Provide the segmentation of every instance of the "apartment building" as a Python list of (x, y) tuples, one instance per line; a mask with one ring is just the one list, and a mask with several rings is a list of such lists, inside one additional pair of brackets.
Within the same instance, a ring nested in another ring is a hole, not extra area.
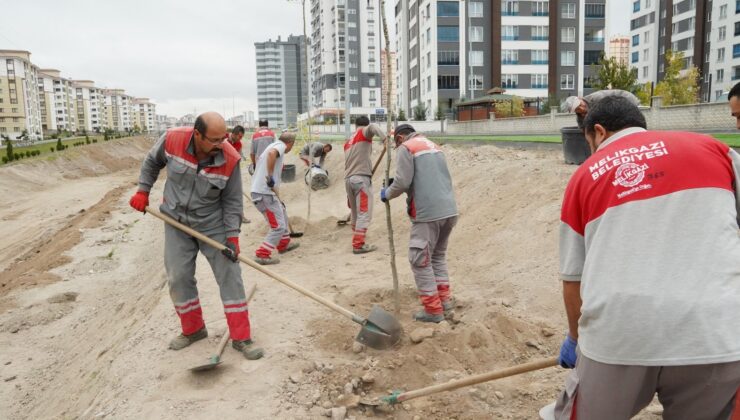
[[(312, 107), (318, 109), (317, 115), (322, 115), (322, 109), (331, 109), (338, 113), (344, 109), (345, 101), (344, 92), (345, 82), (348, 86), (350, 102), (353, 114), (365, 114), (381, 107), (381, 87), (380, 44), (381, 36), (380, 13), (377, 9), (378, 2), (369, 2), (365, 0), (310, 0), (311, 28), (311, 54), (310, 63), (312, 79), (311, 91), (312, 97)], [(349, 80), (345, 80), (345, 62), (349, 67)], [(345, 31), (345, 19), (348, 23)]]
[(290, 35), (287, 40), (282, 41), (280, 37), (275, 41), (271, 40), (255, 43), (257, 76), (258, 112), (260, 118), (269, 120), (271, 125), (277, 127), (284, 127), (295, 125), (298, 115), (308, 111), (309, 85), (308, 80), (308, 69), (306, 63), (306, 52), (307, 44), (304, 36), (296, 36)]
[[(638, 70), (638, 83), (658, 83), (663, 79), (665, 71), (665, 54), (668, 50), (684, 52), (684, 70), (692, 65), (698, 68), (702, 77), (700, 82), (701, 94), (704, 99), (708, 99), (710, 86), (710, 62), (724, 64), (727, 52), (724, 47), (712, 48), (712, 16), (713, 2), (717, 10), (717, 17), (719, 21), (719, 5), (725, 2), (725, 17), (731, 1), (693, 0), (632, 0), (632, 7), (630, 57), (630, 65)], [(716, 40), (720, 39), (719, 29), (716, 33)], [(726, 31), (722, 39), (726, 41)]]
[(614, 36), (609, 41), (608, 51), (607, 58), (615, 58), (618, 63), (626, 65), (629, 65), (630, 54), (630, 37), (626, 36)]
[(115, 131), (127, 131), (133, 129), (133, 118), (134, 114), (133, 105), (133, 97), (127, 95), (123, 89), (102, 89), (101, 91), (103, 98), (103, 127), (112, 129)]
[(31, 53), (27, 51), (13, 50), (0, 50), (0, 136), (5, 136), (10, 139), (14, 140), (26, 133), (31, 140), (39, 140), (43, 138), (41, 122), (41, 112), (39, 100), (36, 90), (38, 74), (38, 68), (31, 63), (30, 58)]
[(99, 88), (95, 87), (94, 82), (90, 80), (72, 80), (72, 87), (74, 91), (76, 117), (76, 126), (79, 131), (92, 132), (100, 132), (103, 127), (102, 123), (103, 119), (103, 98)]
[(45, 130), (67, 131), (74, 132), (77, 130), (77, 116), (75, 91), (72, 85), (72, 80), (61, 76), (61, 72), (56, 69), (40, 69), (38, 84), (40, 95), (43, 88), (44, 96), (42, 102), (43, 114), (42, 118), (45, 118)]
[(134, 129), (138, 128), (142, 132), (150, 132), (155, 130), (156, 126), (156, 105), (150, 102), (149, 98), (133, 98), (132, 103), (131, 111), (133, 127)]
[(711, 102), (717, 100), (723, 93), (727, 93), (736, 83), (740, 82), (740, 2), (733, 0), (715, 0), (709, 3), (707, 13), (711, 26), (707, 31), (710, 45), (705, 52), (709, 68), (705, 78), (707, 97)]
[(487, 95), (490, 88), (499, 87), (505, 89), (507, 93), (529, 98), (564, 97), (589, 94), (595, 70), (591, 65), (597, 63), (605, 48), (606, 0), (538, 1), (512, 0), (472, 1), (397, 0), (395, 10), (398, 85), (397, 106), (411, 116), (416, 107), (424, 108), (428, 119), (440, 111), (450, 116), (457, 100), (478, 98)]

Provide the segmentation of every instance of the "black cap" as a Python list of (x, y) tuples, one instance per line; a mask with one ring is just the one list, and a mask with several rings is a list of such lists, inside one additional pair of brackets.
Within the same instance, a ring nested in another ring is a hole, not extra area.
[(268, 127), (268, 120), (266, 119), (260, 119), (258, 125), (260, 127)]
[(415, 132), (415, 129), (409, 124), (402, 124), (398, 126), (397, 126), (394, 131), (394, 135), (406, 135), (406, 134)]

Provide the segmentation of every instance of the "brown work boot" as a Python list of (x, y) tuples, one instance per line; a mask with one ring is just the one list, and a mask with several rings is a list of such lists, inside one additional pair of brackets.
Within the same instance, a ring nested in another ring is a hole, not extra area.
[(255, 347), (253, 341), (250, 339), (240, 341), (232, 341), (232, 347), (243, 354), (246, 359), (251, 360), (258, 360), (264, 356), (264, 350), (261, 348)]
[(356, 254), (362, 254), (372, 252), (376, 250), (377, 250), (377, 246), (373, 245), (363, 244), (362, 247), (358, 248), (353, 248), (353, 253)]
[(267, 258), (259, 257), (254, 257), (254, 261), (261, 265), (269, 265), (278, 264), (280, 261), (278, 257), (276, 256), (271, 256)]
[(285, 249), (277, 251), (280, 253), (278, 254), (282, 254), (293, 250), (299, 247), (300, 245), (300, 243), (294, 242), (290, 242), (286, 247)]
[(208, 334), (206, 327), (204, 327), (192, 334), (188, 335), (181, 334), (172, 340), (169, 344), (169, 349), (175, 350), (179, 350), (184, 348), (188, 346), (197, 341), (207, 338)]

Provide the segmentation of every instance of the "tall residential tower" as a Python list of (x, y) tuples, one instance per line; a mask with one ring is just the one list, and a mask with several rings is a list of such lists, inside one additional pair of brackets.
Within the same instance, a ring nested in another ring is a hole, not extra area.
[(308, 110), (308, 70), (306, 64), (306, 37), (290, 35), (284, 42), (280, 37), (275, 41), (269, 40), (265, 42), (255, 43), (256, 54), (258, 107), (258, 118), (263, 119), (268, 119), (271, 126), (280, 127), (287, 127), (296, 123), (298, 115)]

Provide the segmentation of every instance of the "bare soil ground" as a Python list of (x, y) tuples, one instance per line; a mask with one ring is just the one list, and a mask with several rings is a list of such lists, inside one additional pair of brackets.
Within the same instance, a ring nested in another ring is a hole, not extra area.
[[(224, 364), (214, 371), (195, 376), (186, 369), (202, 363), (213, 353), (226, 325), (216, 284), (205, 260), (199, 256), (197, 276), (210, 337), (176, 353), (167, 349), (167, 344), (180, 328), (168, 294), (162, 260), (163, 228), (161, 221), (128, 208), (127, 199), (135, 190), (140, 162), (153, 141), (141, 138), (87, 146), (50, 159), (29, 160), (0, 169), (0, 279), (0, 418), (200, 418), (334, 418), (531, 419), (559, 393), (566, 371), (554, 368), (410, 401), (392, 408), (350, 407), (344, 412), (341, 402), (350, 394), (373, 398), (394, 390), (408, 390), (555, 355), (566, 327), (557, 272), (557, 232), (561, 195), (574, 166), (562, 164), (562, 153), (554, 148), (525, 149), (490, 146), (445, 146), (458, 197), (460, 219), (448, 247), (452, 284), (458, 303), (458, 324), (419, 325), (411, 320), (411, 313), (419, 308), (407, 260), (408, 224), (402, 200), (393, 200), (392, 209), (401, 291), (401, 320), (406, 334), (395, 348), (381, 352), (352, 345), (359, 326), (244, 265), (244, 283), (258, 285), (250, 309), (254, 338), (268, 353), (260, 361), (248, 361), (228, 346), (223, 356)], [(294, 229), (306, 231), (299, 249), (283, 256), (273, 270), (364, 316), (376, 302), (391, 311), (393, 299), (384, 208), (377, 199), (368, 241), (379, 246), (378, 252), (358, 256), (351, 253), (351, 229), (334, 223), (347, 214), (341, 151), (334, 151), (327, 159), (333, 187), (312, 194), (311, 219), (307, 224), (306, 188), (302, 181), (303, 165), (292, 154), (287, 160), (298, 165), (297, 180), (281, 189)], [(243, 225), (241, 249), (250, 256), (268, 228), (249, 201), (244, 210), (253, 223)], [(415, 345), (408, 335), (422, 326), (432, 328), (434, 335)], [(654, 419), (661, 409), (653, 404), (639, 419)], [(160, 179), (150, 201), (159, 203), (163, 183)]]

